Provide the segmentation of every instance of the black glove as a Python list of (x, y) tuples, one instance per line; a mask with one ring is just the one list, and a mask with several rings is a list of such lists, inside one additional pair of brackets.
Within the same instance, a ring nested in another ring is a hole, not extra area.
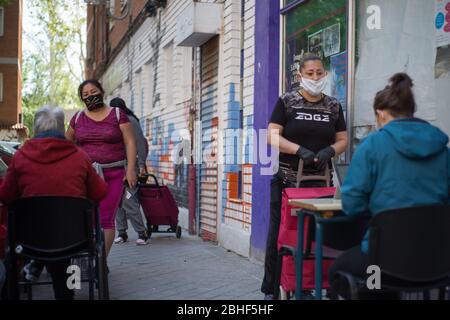
[(308, 165), (308, 166), (312, 164), (314, 160), (315, 154), (310, 150), (306, 148), (302, 147), (301, 147), (297, 150), (296, 154), (298, 157), (304, 161), (304, 165)]
[(319, 151), (315, 156), (315, 157), (317, 160), (315, 164), (316, 164), (316, 168), (321, 171), (325, 169), (330, 159), (335, 156), (335, 149), (330, 146), (327, 147)]

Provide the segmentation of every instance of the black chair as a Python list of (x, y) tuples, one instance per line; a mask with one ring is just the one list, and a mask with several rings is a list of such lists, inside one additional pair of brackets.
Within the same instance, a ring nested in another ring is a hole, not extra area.
[[(422, 206), (417, 207), (390, 210), (380, 213), (372, 218), (370, 224), (369, 249), (368, 253), (369, 265), (379, 266), (381, 270), (381, 290), (386, 292), (409, 293), (423, 293), (424, 299), (429, 299), (431, 289), (439, 289), (439, 299), (445, 299), (445, 289), (450, 283), (450, 206)], [(348, 284), (351, 299), (358, 299), (361, 293), (366, 293), (370, 292), (366, 284), (366, 280), (351, 274), (339, 271), (334, 281), (342, 281)]]
[(8, 288), (8, 298), (13, 299), (20, 299), (19, 286), (25, 286), (28, 293), (28, 298), (32, 299), (31, 285), (51, 284), (51, 282), (44, 282), (32, 283), (18, 280), (18, 261), (24, 259), (32, 259), (44, 262), (52, 262), (73, 259), (87, 259), (89, 267), (88, 278), (81, 281), (89, 283), (89, 300), (94, 299), (94, 286), (98, 287), (98, 299), (103, 300), (109, 299), (109, 293), (106, 266), (106, 258), (103, 232), (100, 227), (99, 213), (96, 206), (88, 200), (79, 198), (43, 196), (19, 199), (10, 206), (8, 212), (8, 235), (7, 258), (8, 278), (7, 282)]

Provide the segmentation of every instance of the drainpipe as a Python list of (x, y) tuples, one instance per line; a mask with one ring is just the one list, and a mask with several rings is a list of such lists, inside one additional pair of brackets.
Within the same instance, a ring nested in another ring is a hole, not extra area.
[(189, 234), (191, 235), (195, 235), (196, 233), (196, 224), (195, 226), (196, 220), (195, 218), (196, 214), (196, 170), (194, 165), (193, 164), (189, 164), (189, 184), (188, 191), (189, 199), (188, 203), (189, 209)]
[(197, 63), (200, 67), (195, 71), (199, 73), (196, 73), (196, 81), (198, 82), (198, 86), (196, 86), (196, 99), (199, 98), (195, 105), (196, 111), (196, 118), (195, 126), (198, 122), (199, 125), (198, 131), (198, 137), (196, 137), (196, 144), (198, 150), (196, 152), (197, 156), (196, 171), (197, 177), (196, 192), (197, 190), (196, 199), (197, 203), (196, 214), (196, 233), (199, 237), (201, 235), (200, 224), (201, 202), (201, 170), (203, 161), (202, 126), (201, 108), (202, 90), (202, 48), (196, 49), (196, 63), (195, 67), (197, 68)]
[(195, 157), (194, 154), (195, 129), (196, 111), (196, 101), (197, 103), (196, 95), (197, 91), (196, 90), (196, 64), (197, 58), (196, 53), (196, 49), (192, 47), (192, 81), (191, 90), (192, 98), (189, 113), (189, 120), (190, 142), (190, 161), (188, 165), (188, 202), (189, 212), (188, 219), (189, 235), (195, 235), (197, 230), (196, 225), (196, 201), (197, 197), (196, 186), (196, 170), (194, 162)]

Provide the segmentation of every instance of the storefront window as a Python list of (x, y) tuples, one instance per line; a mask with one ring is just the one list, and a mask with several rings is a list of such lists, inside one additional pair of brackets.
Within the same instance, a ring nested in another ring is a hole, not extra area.
[[(324, 61), (326, 70), (329, 72), (328, 81), (328, 87), (326, 93), (339, 99), (345, 112), (347, 101), (346, 97), (347, 93), (346, 85), (347, 75), (347, 0), (309, 0), (299, 5), (286, 13), (284, 19), (285, 32), (284, 51), (284, 77), (283, 90), (286, 91), (292, 90), (297, 88), (299, 84), (296, 74), (299, 67), (299, 61), (303, 54), (307, 52), (313, 52), (320, 56)], [(287, 0), (285, 6), (295, 2)]]
[(368, 133), (370, 126), (374, 125), (373, 101), (376, 93), (387, 85), (388, 79), (396, 72), (407, 72), (414, 81), (414, 90), (417, 106), (417, 116), (436, 124), (449, 134), (450, 128), (450, 0), (431, 0), (427, 1), (417, 0), (357, 0), (357, 56), (355, 76), (355, 85), (354, 122), (356, 139), (360, 139)]

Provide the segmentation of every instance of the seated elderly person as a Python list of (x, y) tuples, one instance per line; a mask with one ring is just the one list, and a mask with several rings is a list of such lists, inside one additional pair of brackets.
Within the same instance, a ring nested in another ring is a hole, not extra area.
[[(15, 154), (8, 169), (3, 183), (0, 187), (0, 201), (6, 204), (23, 197), (44, 196), (66, 196), (86, 198), (98, 203), (106, 194), (108, 185), (97, 175), (92, 166), (89, 157), (72, 142), (65, 139), (64, 132), (64, 114), (61, 108), (53, 108), (45, 106), (36, 111), (34, 122), (34, 129), (35, 137), (27, 141)], [(53, 279), (53, 286), (56, 299), (73, 299), (73, 291), (67, 288), (66, 283), (68, 275), (66, 271), (70, 261), (46, 263), (46, 267)]]

